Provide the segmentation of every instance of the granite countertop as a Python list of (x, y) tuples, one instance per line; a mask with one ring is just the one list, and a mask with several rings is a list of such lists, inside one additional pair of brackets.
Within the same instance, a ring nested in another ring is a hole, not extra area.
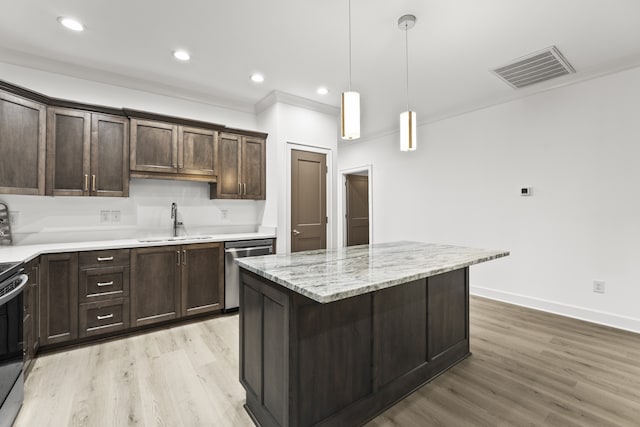
[(93, 241), (61, 243), (35, 244), (31, 245), (0, 246), (0, 262), (26, 262), (42, 254), (82, 251), (129, 248), (205, 243), (275, 238), (275, 231), (273, 232), (254, 232), (219, 234), (208, 234), (204, 236), (180, 236), (174, 240), (169, 237), (148, 237), (136, 239), (128, 239)]
[(240, 266), (256, 274), (298, 293), (321, 303), (327, 303), (382, 289), (510, 255), (508, 251), (471, 248), (429, 243), (402, 241), (327, 250), (322, 250), (244, 258), (236, 260)]

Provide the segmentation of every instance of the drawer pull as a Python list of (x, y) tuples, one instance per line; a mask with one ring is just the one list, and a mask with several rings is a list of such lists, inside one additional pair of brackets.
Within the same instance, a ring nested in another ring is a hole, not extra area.
[(114, 281), (111, 281), (107, 282), (98, 282), (97, 285), (98, 287), (109, 286), (113, 285), (114, 283)]
[(109, 261), (113, 261), (114, 259), (113, 255), (108, 257), (98, 257), (97, 260), (98, 262)]
[(107, 315), (97, 315), (97, 320), (101, 320), (110, 319), (114, 317), (114, 315), (115, 314), (111, 313)]

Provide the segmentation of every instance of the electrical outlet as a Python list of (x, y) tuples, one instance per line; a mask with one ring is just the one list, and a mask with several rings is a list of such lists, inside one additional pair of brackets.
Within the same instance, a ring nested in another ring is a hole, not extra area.
[(228, 219), (228, 210), (224, 209), (220, 211), (221, 215), (221, 219), (224, 220)]
[(117, 222), (119, 223), (121, 219), (121, 212), (118, 210), (114, 211), (110, 211), (111, 219), (112, 222)]
[(18, 211), (9, 211), (9, 221), (12, 226), (14, 226), (19, 223), (20, 219), (20, 212)]
[(110, 211), (104, 210), (102, 211), (100, 211), (100, 221), (101, 223), (105, 223), (110, 222), (111, 218), (111, 216)]
[(605, 292), (605, 281), (595, 280), (593, 282), (593, 292), (598, 293), (604, 294)]

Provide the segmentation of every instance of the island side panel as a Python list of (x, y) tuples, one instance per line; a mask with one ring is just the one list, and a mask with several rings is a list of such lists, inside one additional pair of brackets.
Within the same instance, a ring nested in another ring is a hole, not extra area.
[(354, 403), (372, 394), (372, 294), (366, 294), (325, 304), (321, 304), (302, 296), (294, 296), (294, 317), (298, 334), (291, 339), (298, 345), (292, 347), (298, 380), (294, 384), (294, 405), (297, 410), (297, 422), (292, 421), (291, 426), (310, 426), (315, 425), (340, 412)]
[(269, 282), (241, 268), (240, 273), (240, 307), (239, 314), (240, 336), (240, 381), (246, 391), (246, 409), (254, 420), (264, 427), (289, 425), (289, 322), (290, 294), (280, 291), (278, 285), (269, 285)]
[(429, 360), (434, 365), (433, 369), (440, 371), (445, 369), (469, 354), (469, 268), (465, 268), (434, 276), (428, 278), (428, 312)]
[(374, 337), (373, 353), (374, 379), (374, 390), (378, 389), (416, 368), (427, 364), (427, 289), (426, 278), (417, 281), (378, 291), (373, 294), (373, 305), (374, 315), (373, 319)]

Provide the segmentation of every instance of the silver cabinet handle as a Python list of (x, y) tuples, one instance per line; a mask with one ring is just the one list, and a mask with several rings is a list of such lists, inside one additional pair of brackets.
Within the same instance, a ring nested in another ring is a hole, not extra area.
[(292, 233), (295, 235), (298, 235), (302, 233), (298, 231), (299, 230), (293, 229)]
[(187, 254), (186, 250), (183, 250), (183, 253), (182, 258), (183, 256), (182, 263), (185, 267), (187, 263)]
[(89, 189), (89, 176), (90, 175), (86, 174), (84, 176), (84, 191), (88, 191)]
[(176, 256), (177, 254), (176, 261), (176, 265), (180, 266), (180, 251), (176, 251)]
[(242, 195), (242, 184), (240, 183), (238, 183), (238, 194), (241, 195)]
[(109, 261), (113, 261), (114, 259), (113, 255), (108, 257), (98, 257), (97, 260), (98, 262)]
[(246, 187), (246, 183), (243, 183), (243, 195), (247, 195)]
[(94, 173), (92, 176), (92, 192), (96, 192), (97, 191), (96, 188), (96, 176)]
[(98, 287), (109, 286), (113, 285), (114, 283), (114, 281), (111, 281), (107, 282), (98, 282), (97, 285)]
[(114, 315), (115, 314), (111, 313), (107, 315), (97, 315), (97, 320), (102, 320), (109, 319), (114, 317)]

